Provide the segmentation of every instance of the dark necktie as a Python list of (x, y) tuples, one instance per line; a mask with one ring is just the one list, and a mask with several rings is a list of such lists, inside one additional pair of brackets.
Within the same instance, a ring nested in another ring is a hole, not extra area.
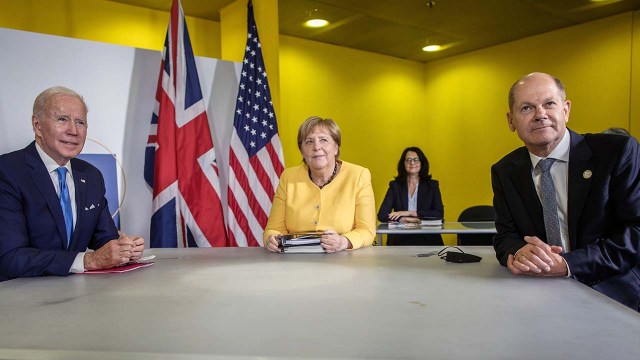
[(550, 169), (556, 159), (549, 158), (538, 161), (537, 167), (542, 171), (540, 193), (543, 210), (543, 214), (547, 239), (547, 243), (550, 245), (562, 246), (558, 213), (558, 208), (555, 188), (551, 174)]
[(59, 191), (59, 198), (65, 222), (66, 231), (67, 237), (67, 248), (69, 248), (70, 241), (72, 236), (73, 228), (73, 217), (70, 197), (66, 181), (66, 177), (67, 169), (64, 167), (60, 167), (56, 169), (58, 177), (60, 193)]

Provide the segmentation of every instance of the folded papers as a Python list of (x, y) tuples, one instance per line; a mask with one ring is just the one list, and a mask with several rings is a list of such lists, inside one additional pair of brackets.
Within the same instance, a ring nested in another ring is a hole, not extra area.
[(441, 219), (423, 219), (420, 221), (420, 225), (423, 226), (442, 226), (443, 224), (443, 220)]
[(154, 262), (142, 262), (138, 263), (129, 263), (116, 267), (108, 269), (94, 270), (89, 270), (78, 274), (99, 274), (118, 273), (122, 273), (132, 271), (141, 268), (150, 266), (154, 264)]
[(442, 227), (443, 223), (442, 219), (423, 219), (418, 222), (410, 222), (406, 223), (398, 222), (389, 222), (388, 225), (389, 229), (417, 229), (425, 227), (430, 228), (428, 227), (438, 228)]

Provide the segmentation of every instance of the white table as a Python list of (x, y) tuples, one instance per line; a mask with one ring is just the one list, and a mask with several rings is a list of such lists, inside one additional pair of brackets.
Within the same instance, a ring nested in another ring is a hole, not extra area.
[(377, 236), (376, 245), (382, 245), (382, 234), (394, 234), (398, 235), (407, 234), (487, 234), (494, 234), (497, 232), (493, 221), (480, 221), (478, 222), (444, 222), (442, 226), (423, 226), (419, 228), (389, 228), (389, 223), (381, 223), (376, 230)]
[(130, 273), (20, 279), (0, 283), (0, 359), (238, 359), (313, 358), (370, 359), (638, 359), (640, 352), (640, 315), (575, 281), (567, 278), (548, 279), (512, 276), (496, 262), (493, 250), (489, 247), (471, 247), (463, 248), (484, 258), (479, 264), (450, 264), (436, 257), (415, 257), (419, 253), (438, 251), (440, 247), (371, 247), (354, 251), (331, 254), (270, 254), (259, 248), (187, 249), (152, 249), (147, 252), (157, 255), (156, 264)]

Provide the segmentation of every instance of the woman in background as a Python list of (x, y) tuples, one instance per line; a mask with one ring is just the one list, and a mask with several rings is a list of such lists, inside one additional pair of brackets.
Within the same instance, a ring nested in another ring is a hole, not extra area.
[[(408, 147), (403, 152), (398, 162), (397, 168), (398, 174), (389, 184), (389, 188), (378, 212), (378, 220), (382, 222), (397, 221), (405, 223), (418, 222), (422, 219), (432, 218), (443, 219), (444, 213), (444, 208), (439, 187), (438, 181), (432, 179), (429, 173), (429, 163), (427, 158), (418, 147)], [(410, 235), (389, 235), (387, 239), (387, 245), (403, 245), (407, 246), (418, 245), (444, 245), (440, 234), (412, 234)]]
[(278, 253), (278, 236), (284, 234), (314, 231), (324, 231), (321, 244), (326, 252), (335, 252), (347, 249), (355, 249), (371, 245), (376, 234), (374, 194), (371, 183), (371, 175), (368, 169), (339, 159), (341, 142), (340, 130), (335, 121), (314, 116), (307, 119), (300, 125), (297, 140), (298, 147), (303, 158), (303, 164), (285, 170), (281, 176), (263, 238), (265, 248)]

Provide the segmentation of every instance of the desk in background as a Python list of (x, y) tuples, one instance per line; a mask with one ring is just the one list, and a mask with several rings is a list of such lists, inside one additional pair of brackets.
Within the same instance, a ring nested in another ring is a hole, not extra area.
[(466, 264), (447, 263), (437, 257), (415, 257), (419, 253), (438, 251), (440, 247), (369, 247), (335, 254), (274, 254), (259, 248), (172, 249), (149, 249), (148, 253), (157, 255), (155, 265), (127, 273), (118, 274), (18, 279), (0, 283), (0, 358), (23, 359), (250, 359), (300, 358), (381, 359), (639, 359), (640, 314), (569, 278), (515, 277), (498, 264), (491, 247), (462, 247), (467, 251), (484, 257), (480, 263)]
[(424, 226), (420, 228), (396, 228), (390, 229), (388, 223), (381, 223), (376, 230), (377, 238), (376, 245), (382, 245), (382, 234), (395, 234), (399, 235), (406, 234), (458, 234), (462, 233), (471, 234), (494, 234), (497, 232), (493, 221), (482, 221), (480, 222), (444, 222), (441, 227)]

